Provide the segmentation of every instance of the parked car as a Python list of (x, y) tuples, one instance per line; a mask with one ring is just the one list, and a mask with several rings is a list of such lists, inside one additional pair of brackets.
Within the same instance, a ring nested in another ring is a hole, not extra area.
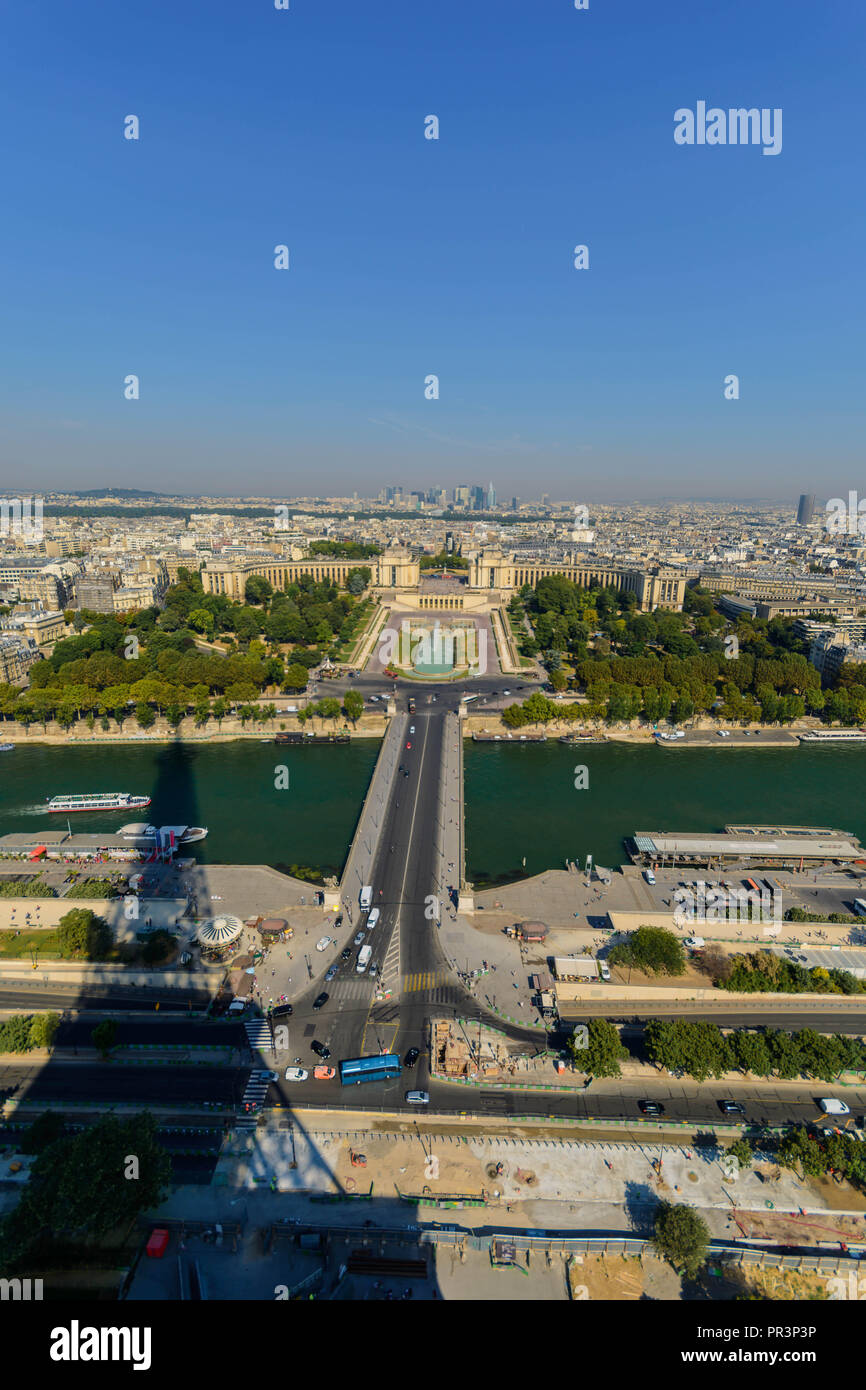
[(327, 993), (323, 992), (314, 1000), (312, 1007), (314, 1011), (320, 1010), (328, 1002), (329, 996)]
[(333, 926), (335, 931), (339, 929), (343, 924), (343, 913), (338, 913), (334, 920)]
[(654, 885), (656, 881), (654, 872), (651, 868), (647, 868), (644, 874), (646, 882), (650, 885)]
[(601, 977), (603, 981), (610, 981), (611, 977), (611, 972), (609, 967), (605, 961), (599, 961), (599, 969)]
[(642, 1100), (638, 1102), (638, 1109), (644, 1114), (654, 1116), (661, 1116), (666, 1109), (662, 1103), (650, 1100)]
[(292, 1008), (291, 1004), (277, 1004), (276, 1008), (271, 1010), (271, 1018), (290, 1018), (292, 1013)]
[(722, 729), (717, 731), (717, 735), (721, 738), (730, 738), (730, 731)]
[(416, 1047), (412, 1047), (407, 1052), (404, 1059), (403, 1065), (408, 1068), (413, 1067), (417, 1062), (420, 1055), (420, 1050)]
[(323, 936), (316, 944), (316, 951), (322, 952), (327, 949), (332, 942), (332, 939), (328, 936)]
[(286, 1068), (285, 1077), (286, 1081), (301, 1082), (308, 1080), (309, 1073), (306, 1069), (296, 1066), (291, 1066)]
[(729, 1115), (745, 1115), (745, 1108), (741, 1103), (730, 1100), (721, 1100), (717, 1102), (719, 1107), (723, 1114)]
[(406, 1092), (405, 1096), (405, 1100), (408, 1104), (421, 1105), (427, 1105), (430, 1101), (429, 1092), (418, 1090), (411, 1090)]
[(705, 945), (705, 939), (699, 936), (690, 936), (685, 938), (683, 944), (689, 949), (694, 950), (703, 948)]
[(313, 1052), (323, 1061), (329, 1060), (331, 1054), (329, 1049), (326, 1045), (315, 1040), (313, 1040), (310, 1045)]

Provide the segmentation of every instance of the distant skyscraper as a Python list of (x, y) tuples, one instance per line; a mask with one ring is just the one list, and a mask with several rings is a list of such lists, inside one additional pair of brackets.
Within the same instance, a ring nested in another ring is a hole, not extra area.
[(512, 497), (511, 502), (511, 511), (518, 511), (518, 507), (519, 499), (516, 497)]
[(445, 552), (450, 554), (454, 552), (454, 539), (453, 532), (447, 531), (445, 534)]
[(550, 499), (548, 493), (543, 493), (541, 499), (541, 506), (548, 506)]
[(491, 480), (488, 485), (486, 503), (488, 511), (496, 508), (496, 491)]
[(807, 525), (813, 520), (816, 504), (816, 499), (815, 495), (801, 494), (799, 500), (797, 523), (799, 525)]

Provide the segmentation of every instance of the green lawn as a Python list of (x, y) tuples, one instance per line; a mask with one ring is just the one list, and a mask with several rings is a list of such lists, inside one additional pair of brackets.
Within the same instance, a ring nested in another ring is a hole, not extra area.
[(39, 947), (39, 959), (61, 959), (57, 941), (57, 931), (53, 929), (43, 929), (41, 930), (21, 930), (20, 934), (6, 930), (0, 931), (0, 957), (8, 959), (27, 958), (35, 945)]

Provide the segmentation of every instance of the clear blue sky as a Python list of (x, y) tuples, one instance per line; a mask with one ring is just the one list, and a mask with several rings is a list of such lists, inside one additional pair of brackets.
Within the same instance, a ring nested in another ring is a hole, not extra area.
[[(494, 480), (500, 493), (580, 497), (773, 496), (863, 490), (864, 282), (863, 74), (866, 9), (854, 0), (730, 0), (724, 4), (596, 0), (582, 13), (568, 0), (299, 0), (282, 13), (268, 0), (165, 0), (23, 4), (6, 8), (0, 64), (3, 202), (0, 236), (2, 486), (7, 490), (110, 484), (195, 492), (301, 494)], [(673, 139), (675, 109), (707, 105), (783, 108), (783, 152), (770, 158), (755, 147), (677, 147)], [(590, 245), (590, 270), (572, 269), (574, 244)], [(141, 401), (122, 399), (128, 372), (141, 377)], [(275, 244), (289, 244), (291, 270), (273, 269)], [(123, 140), (123, 118), (139, 115), (141, 140)], [(723, 399), (726, 374), (740, 375), (740, 401)], [(440, 400), (423, 399), (426, 374), (439, 374)], [(424, 116), (440, 118), (440, 141), (424, 140)]]

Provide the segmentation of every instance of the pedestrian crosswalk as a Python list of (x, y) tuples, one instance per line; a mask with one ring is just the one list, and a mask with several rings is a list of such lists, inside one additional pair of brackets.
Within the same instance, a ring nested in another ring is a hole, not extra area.
[(444, 971), (428, 971), (409, 974), (402, 977), (402, 993), (419, 993), (434, 989), (443, 984), (447, 983), (449, 979), (448, 973)]
[(242, 1106), (247, 1115), (252, 1116), (255, 1124), (255, 1114), (262, 1110), (267, 1092), (270, 1083), (252, 1073), (248, 1077), (242, 1100)]
[(360, 999), (368, 1000), (374, 987), (374, 982), (367, 977), (360, 977), (356, 979), (337, 980), (334, 984), (332, 993), (335, 1000), (340, 1001)]
[(382, 966), (381, 975), (381, 986), (384, 991), (394, 991), (399, 989), (400, 975), (400, 933), (397, 929), (392, 935)]
[(256, 1019), (243, 1023), (251, 1050), (270, 1050), (272, 1045), (271, 1031), (266, 1019)]

